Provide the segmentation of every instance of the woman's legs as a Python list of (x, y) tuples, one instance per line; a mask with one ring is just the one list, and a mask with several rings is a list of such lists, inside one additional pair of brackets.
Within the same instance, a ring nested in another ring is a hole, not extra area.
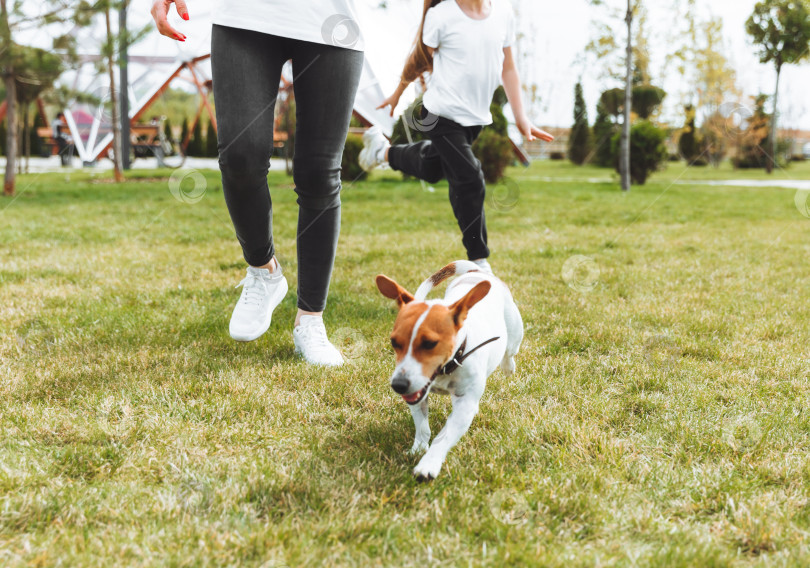
[(295, 41), (292, 54), (296, 103), (296, 132), (294, 166), (294, 176), (299, 208), (297, 240), (298, 262), (298, 296), (299, 318), (302, 314), (322, 312), (325, 307), (340, 228), (341, 161), (356, 93), (363, 67), (364, 57), (362, 52), (306, 42)]
[(272, 208), (267, 178), (273, 143), (274, 109), (283, 65), (290, 56), (288, 40), (256, 32), (214, 25), (212, 32), (212, 70), (218, 129), (219, 162), (222, 175), (223, 191), (230, 215), (246, 261), (253, 267), (264, 267), (271, 263), (274, 253), (272, 233)]

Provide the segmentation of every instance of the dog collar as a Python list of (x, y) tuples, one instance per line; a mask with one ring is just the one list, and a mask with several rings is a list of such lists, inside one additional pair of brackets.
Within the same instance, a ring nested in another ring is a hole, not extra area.
[(458, 369), (469, 356), (482, 347), (501, 338), (497, 336), (485, 341), (469, 351), (465, 352), (467, 341), (466, 337), (462, 342), (458, 349), (448, 362), (440, 366), (434, 374), (431, 380), (440, 375), (449, 375)]

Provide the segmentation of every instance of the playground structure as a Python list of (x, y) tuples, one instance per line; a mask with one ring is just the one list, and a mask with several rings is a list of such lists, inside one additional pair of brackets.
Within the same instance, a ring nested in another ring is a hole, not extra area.
[[(216, 118), (210, 100), (213, 82), (210, 77), (210, 52), (184, 60), (170, 57), (154, 56), (134, 56), (129, 59), (130, 68), (133, 64), (146, 67), (129, 85), (128, 93), (131, 112), (129, 118), (133, 145), (149, 145), (159, 154), (161, 129), (154, 119), (148, 125), (143, 122), (150, 108), (175, 81), (184, 81), (192, 86), (199, 98), (199, 104), (189, 126), (189, 132), (180, 145), (183, 152), (187, 146), (191, 133), (204, 112), (216, 132)], [(71, 90), (90, 93), (99, 102), (76, 102), (64, 109), (65, 118), (79, 156), (84, 164), (91, 164), (108, 153), (113, 143), (112, 122), (107, 103), (109, 96), (109, 87), (104, 75), (85, 77), (83, 66), (92, 64), (96, 58), (87, 55), (72, 79)], [(383, 99), (383, 92), (370, 66), (366, 63), (355, 104), (354, 114), (365, 126), (378, 125), (389, 135), (393, 128), (393, 120), (386, 113), (376, 110), (376, 101)], [(292, 89), (293, 81), (291, 66), (287, 64), (282, 75), (279, 88), (279, 101), (285, 101)], [(286, 143), (286, 133), (277, 130), (274, 139), (280, 144)]]

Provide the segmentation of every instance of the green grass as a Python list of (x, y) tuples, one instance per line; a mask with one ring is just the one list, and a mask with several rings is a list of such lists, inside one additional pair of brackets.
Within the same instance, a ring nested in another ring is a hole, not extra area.
[[(251, 344), (236, 344), (227, 337), (227, 324), (244, 268), (215, 172), (203, 172), (207, 189), (196, 204), (174, 199), (163, 171), (116, 186), (88, 173), (21, 176), (18, 198), (0, 200), (0, 566), (238, 565), (346, 566), (800, 566), (810, 564), (810, 412), (810, 302), (810, 220), (798, 214), (792, 190), (702, 187), (700, 181), (725, 175), (709, 169), (684, 171), (677, 163), (626, 195), (612, 183), (586, 183), (584, 178), (612, 179), (609, 171), (546, 163), (510, 171), (511, 183), (493, 188), (488, 214), (494, 269), (510, 286), (525, 319), (526, 335), (515, 376), (492, 375), (478, 416), (434, 483), (419, 485), (410, 476), (416, 459), (405, 454), (414, 439), (410, 414), (387, 384), (394, 363), (386, 343), (395, 309), (374, 287), (373, 276), (384, 272), (412, 290), (433, 270), (463, 255), (443, 184), (433, 194), (387, 173), (345, 188), (342, 233), (326, 322), (352, 359), (341, 371), (308, 368), (294, 358), (291, 334), (295, 293), (283, 301), (266, 336)], [(277, 252), (295, 290), (295, 197), (288, 178), (272, 174)], [(431, 424), (436, 433), (449, 412), (449, 400), (433, 396)], [(804, 164), (779, 175), (808, 179), (810, 168)], [(593, 260), (562, 276), (577, 254)]]

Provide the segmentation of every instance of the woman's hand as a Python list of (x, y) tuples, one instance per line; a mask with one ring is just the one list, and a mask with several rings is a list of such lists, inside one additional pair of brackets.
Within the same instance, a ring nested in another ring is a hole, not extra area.
[(186, 41), (186, 36), (172, 28), (168, 22), (168, 12), (171, 4), (175, 3), (178, 14), (185, 20), (189, 20), (189, 16), (187, 6), (185, 0), (154, 0), (151, 11), (152, 16), (156, 23), (158, 31), (165, 36), (180, 41)]
[(554, 136), (545, 131), (538, 128), (532, 124), (526, 116), (524, 116), (517, 120), (517, 126), (522, 135), (529, 141), (533, 141), (539, 139), (548, 142), (554, 141)]

